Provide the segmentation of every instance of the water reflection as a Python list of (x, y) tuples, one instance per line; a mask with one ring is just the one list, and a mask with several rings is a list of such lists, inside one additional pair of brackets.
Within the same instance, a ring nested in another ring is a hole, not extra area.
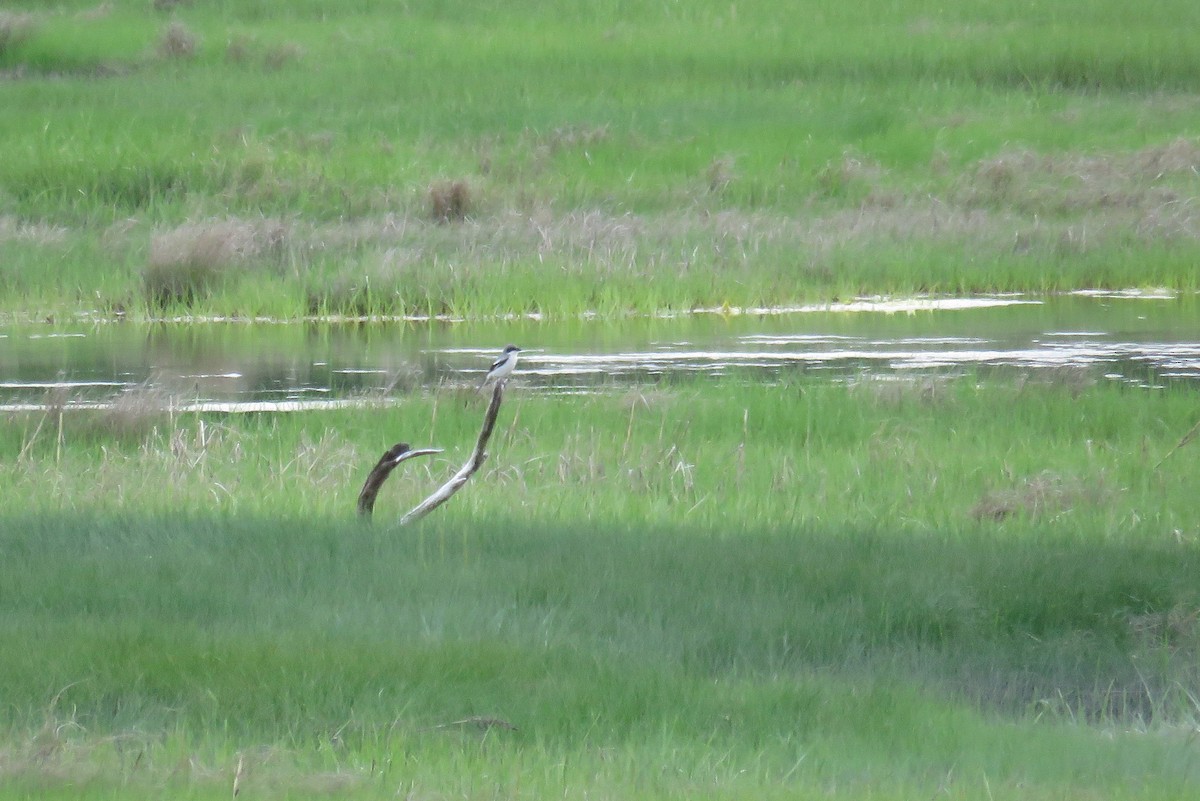
[(568, 393), (672, 380), (704, 381), (707, 377), (732, 376), (771, 381), (802, 374), (836, 381), (868, 376), (912, 376), (1073, 369), (1141, 385), (1180, 381), (1200, 383), (1200, 304), (1194, 299), (1077, 296), (895, 313), (870, 313), (823, 310), (787, 314), (691, 315), (668, 319), (551, 323), (523, 320), (491, 325), (433, 323), (316, 325), (162, 324), (146, 326), (114, 324), (64, 331), (24, 328), (0, 329), (0, 408), (39, 408), (50, 402), (83, 405), (102, 404), (129, 388), (151, 387), (190, 407), (206, 409), (284, 410), (333, 407), (367, 398), (382, 400), (441, 383), (475, 383), (506, 341), (523, 345), (521, 381), (528, 390)]

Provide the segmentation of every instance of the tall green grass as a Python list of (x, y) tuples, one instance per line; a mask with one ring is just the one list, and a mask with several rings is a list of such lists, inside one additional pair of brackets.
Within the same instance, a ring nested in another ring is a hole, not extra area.
[[(1194, 754), (1170, 721), (1193, 721), (1179, 648), (1137, 628), (1130, 595), (1139, 594), (1137, 616), (1195, 602), (1193, 549), (1176, 546), (998, 543), (991, 537), (899, 539), (866, 531), (711, 532), (552, 526), (491, 518), (467, 527), (440, 522), (407, 536), (297, 518), (123, 517), (10, 518), (4, 602), (9, 644), (3, 658), (14, 738), (56, 749), (40, 761), (31, 754), (9, 762), (16, 779), (56, 785), (46, 772), (99, 771), (98, 791), (116, 780), (151, 789), (166, 782), (228, 784), (236, 750), (258, 763), (283, 763), (283, 786), (304, 785), (309, 772), (336, 764), (350, 786), (366, 790), (407, 781), (432, 793), (491, 778), (507, 796), (529, 781), (537, 798), (555, 791), (529, 775), (547, 771), (571, 788), (679, 798), (703, 783), (717, 798), (773, 786), (799, 793), (839, 785), (833, 794), (886, 793), (894, 783), (924, 791), (943, 783), (968, 797), (983, 797), (984, 779), (1007, 795), (1026, 785), (1046, 793), (1061, 782), (1099, 797), (1122, 797), (1146, 779), (1145, 793), (1180, 793), (1197, 779)], [(171, 770), (181, 751), (199, 764)]]

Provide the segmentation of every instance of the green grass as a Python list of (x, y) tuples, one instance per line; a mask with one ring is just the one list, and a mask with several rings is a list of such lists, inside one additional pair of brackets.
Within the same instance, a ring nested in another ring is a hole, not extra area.
[[(1159, 392), (1093, 383), (1089, 376), (1068, 370), (1047, 380), (1035, 376), (1012, 385), (934, 379), (915, 385), (876, 381), (837, 387), (785, 376), (778, 385), (742, 386), (734, 376), (721, 391), (688, 382), (573, 399), (516, 394), (504, 406), (508, 422), (492, 448), (505, 456), (490, 470), (495, 492), (471, 492), (454, 504), (463, 512), (484, 517), (528, 508), (542, 520), (699, 525), (824, 525), (857, 527), (867, 520), (891, 530), (926, 532), (973, 522), (975, 516), (1008, 499), (1014, 516), (1025, 508), (1020, 492), (1044, 499), (1037, 515), (1082, 538), (1116, 535), (1130, 522), (1188, 531), (1188, 451), (1181, 451), (1177, 465), (1150, 470), (1194, 422), (1194, 400), (1185, 388)], [(1, 452), (9, 454), (7, 495), (22, 499), (12, 511), (104, 511), (127, 507), (160, 514), (178, 508), (254, 512), (254, 497), (291, 498), (292, 508), (322, 515), (351, 510), (363, 477), (379, 455), (395, 441), (448, 448), (446, 455), (412, 468), (419, 488), (463, 464), (474, 441), (484, 400), (470, 390), (407, 393), (394, 408), (220, 418), (170, 417), (151, 396), (140, 411), (135, 398), (109, 413), (19, 414), (4, 427)], [(380, 501), (402, 504), (400, 483)], [(36, 492), (45, 470), (57, 491)], [(130, 473), (145, 479), (130, 486)]]
[[(1194, 290), (1197, 229), (1193, 206), (1200, 45), (1195, 4), (1174, 0), (1146, 11), (1111, 2), (973, 3), (942, 8), (915, 1), (840, 8), (821, 3), (610, 3), (560, 10), (540, 3), (476, 4), (177, 4), (168, 12), (130, 0), (99, 9), (86, 3), (9, 5), (29, 10), (0, 51), (0, 102), (15, 112), (0, 119), (0, 248), (23, 267), (0, 293), (0, 309), (66, 314), (82, 310), (150, 316), (178, 313), (450, 313), (471, 316), (538, 310), (555, 315), (721, 305), (777, 304), (869, 292), (967, 292), (1159, 285)], [(144, 279), (159, 239), (233, 220), (255, 232), (244, 251), (213, 261), (223, 280), (197, 279), (197, 292), (164, 301)], [(439, 226), (431, 191), (448, 180), (470, 187), (469, 221)], [(197, 43), (192, 56), (171, 56), (160, 42), (173, 23)]]
[[(846, 783), (845, 793), (885, 792), (894, 782), (926, 790), (943, 783), (979, 798), (985, 777), (1007, 793), (1067, 781), (1077, 790), (1121, 798), (1152, 772), (1148, 794), (1182, 792), (1198, 778), (1184, 729), (1170, 722), (1195, 713), (1179, 687), (1159, 685), (1168, 645), (1133, 641), (1130, 593), (1150, 582), (1174, 587), (1141, 604), (1194, 603), (1194, 552), (1181, 548), (989, 545), (925, 537), (906, 542), (861, 532), (714, 533), (547, 527), (507, 521), (466, 530), (439, 527), (414, 537), (373, 535), (351, 525), (272, 519), (67, 519), (49, 525), (13, 520), (28, 534), (5, 587), (9, 640), (3, 665), (21, 730), (28, 728), (32, 751), (48, 714), (60, 729), (51, 758), (16, 760), (18, 779), (54, 785), (53, 771), (99, 769), (104, 783), (130, 779), (143, 787), (190, 777), (169, 777), (172, 749), (192, 748), (227, 778), (234, 752), (277, 747), (300, 787), (313, 766), (339, 765), (351, 786), (377, 787), (409, 781), (434, 794), (489, 777), (495, 761), (572, 785), (663, 797), (685, 796), (696, 782), (723, 798), (783, 781), (793, 792)], [(517, 730), (467, 731), (433, 728), (471, 717), (502, 719)], [(111, 737), (127, 737), (123, 767), (111, 764)], [(981, 686), (1018, 696), (971, 703)], [(521, 773), (497, 780), (504, 795), (516, 795)], [(1145, 659), (1146, 698), (1135, 669)], [(141, 775), (128, 765), (145, 752)], [(377, 773), (393, 759), (406, 767)]]
[[(163, 794), (205, 798), (229, 792), (240, 757), (245, 791), (263, 795), (534, 797), (914, 797), (943, 791), (960, 798), (1183, 798), (1195, 792), (1200, 597), (1195, 584), (1199, 530), (1191, 482), (1199, 452), (1188, 445), (1154, 468), (1195, 421), (1194, 397), (1185, 387), (1146, 391), (1064, 377), (1050, 382), (831, 385), (794, 379), (769, 388), (727, 380), (717, 393), (686, 382), (636, 393), (566, 399), (510, 393), (485, 471), (423, 525), (397, 530), (392, 522), (467, 456), (482, 401), (450, 391), (413, 394), (397, 407), (334, 413), (173, 418), (148, 407), (118, 429), (94, 416), (12, 416), (2, 429), (0, 615), (6, 635), (3, 775), (16, 796)], [(373, 526), (353, 519), (354, 498), (370, 463), (395, 439), (450, 447), (445, 460), (412, 464), (384, 487)]]

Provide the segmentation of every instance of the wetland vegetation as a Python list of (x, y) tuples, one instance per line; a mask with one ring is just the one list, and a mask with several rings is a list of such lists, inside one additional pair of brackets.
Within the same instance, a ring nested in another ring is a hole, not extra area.
[[(153, 376), (98, 408), (70, 409), (67, 395), (0, 413), (0, 798), (742, 798), (1187, 799), (1200, 786), (1200, 525), (1196, 382), (1163, 374), (1143, 385), (1072, 367), (833, 380), (814, 372), (647, 375), (581, 394), (538, 392), (535, 379), (511, 387), (484, 469), (448, 506), (410, 530), (392, 522), (465, 460), (485, 402), (456, 376), (416, 360), (432, 328), (404, 323), (388, 395), (367, 394), (358, 408), (285, 413), (184, 412)], [(1193, 320), (1200, 236), (1195, 187), (1200, 161), (1200, 7), (1191, 2), (805, 2), (349, 2), (9, 2), (0, 7), (0, 304), (10, 331), (183, 318), (415, 315), (533, 320), (445, 323), (453, 347), (545, 342), (650, 340), (653, 322), (629, 315), (831, 301), (869, 295), (1165, 287)], [(448, 448), (443, 457), (408, 465), (384, 487), (370, 526), (355, 518), (355, 496), (375, 458), (396, 440)], [(113, 337), (200, 363), (218, 327), (178, 340), (137, 322)], [(303, 340), (320, 353), (390, 346), (312, 327)], [(294, 334), (270, 329), (238, 346), (268, 365)], [(28, 360), (32, 343), (0, 337), (0, 370)], [(1158, 330), (1127, 307), (1115, 332)], [(1013, 318), (997, 317), (969, 336), (997, 337)], [(89, 337), (54, 339), (63, 349), (99, 347)]]
[(1117, 2), (893, 3), (603, 3), (569, 11), (532, 3), (271, 3), (9, 2), (0, 20), (0, 134), (6, 150), (0, 164), (0, 308), (19, 316), (229, 314), (291, 318), (315, 314), (551, 314), (774, 305), (878, 293), (944, 293), (1158, 286), (1195, 290), (1199, 224), (1194, 197), (1200, 117), (1192, 92), (1200, 77), (1200, 10), (1186, 0), (1139, 8)]
[[(1153, 390), (1063, 377), (994, 384), (965, 380), (847, 385), (807, 379), (778, 385), (693, 381), (573, 399), (512, 393), (483, 473), (446, 508), (415, 529), (396, 529), (393, 520), (459, 465), (473, 442), (482, 400), (466, 391), (416, 392), (389, 408), (281, 415), (176, 415), (149, 400), (99, 412), (9, 414), (3, 433), (3, 576), (7, 740), (0, 769), (19, 796), (42, 792), (227, 794), (235, 776), (254, 794), (322, 795), (696, 797), (906, 797), (940, 788), (959, 798), (1059, 798), (1061, 785), (1099, 797), (1184, 798), (1199, 779), (1195, 740), (1198, 647), (1196, 448), (1172, 449), (1196, 417), (1191, 387)], [(372, 527), (354, 520), (354, 497), (373, 459), (396, 438), (451, 448), (442, 459), (408, 466), (383, 489)]]

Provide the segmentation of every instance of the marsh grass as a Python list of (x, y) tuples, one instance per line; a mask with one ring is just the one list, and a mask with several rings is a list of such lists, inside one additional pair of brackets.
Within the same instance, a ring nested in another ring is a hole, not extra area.
[[(496, 518), (488, 528), (435, 525), (413, 539), (374, 535), (348, 523), (194, 517), (58, 519), (53, 527), (20, 518), (23, 577), (8, 582), (15, 649), (3, 658), (13, 697), (59, 709), (48, 726), (43, 705), (12, 721), (32, 733), (13, 747), (41, 758), (7, 761), (17, 779), (82, 769), (113, 777), (109, 737), (147, 738), (143, 781), (164, 782), (172, 748), (204, 754), (203, 732), (219, 732), (225, 759), (202, 758), (179, 779), (203, 786), (214, 769), (225, 789), (233, 782), (233, 751), (282, 744), (275, 756), (303, 778), (317, 765), (341, 764), (351, 786), (378, 780), (369, 766), (405, 756), (407, 780), (434, 787), (449, 776), (416, 765), (458, 755), (472, 775), (510, 747), (537, 766), (581, 758), (592, 767), (573, 780), (593, 787), (622, 777), (636, 785), (655, 768), (693, 769), (720, 788), (740, 774), (753, 786), (786, 778), (795, 789), (871, 765), (874, 781), (937, 782), (952, 765), (971, 764), (1003, 785), (1052, 783), (1068, 770), (1077, 789), (1112, 793), (1151, 759), (1166, 787), (1195, 781), (1195, 765), (1174, 732), (1191, 725), (1196, 601), (1187, 549), (1054, 542), (1002, 544), (975, 537), (895, 539), (867, 531), (720, 532), (546, 527)], [(32, 637), (47, 625), (58, 644), (52, 662)], [(728, 773), (704, 762), (704, 753), (726, 755)], [(606, 769), (583, 754), (624, 755)], [(1152, 586), (1157, 594), (1131, 603), (1126, 591)], [(507, 726), (457, 726), (458, 720), (502, 720)], [(1182, 630), (1167, 648), (1160, 632), (1172, 624)], [(1055, 750), (1057, 766), (1034, 755), (1047, 746)], [(75, 552), (76, 567), (52, 555)]]
[[(1111, 212), (1104, 220), (1042, 219), (1028, 222), (1008, 212), (982, 208), (957, 208), (927, 199), (797, 218), (773, 212), (641, 215), (593, 212), (562, 215), (548, 209), (526, 214), (492, 214), (450, 226), (431, 225), (424, 219), (390, 216), (343, 225), (291, 225), (294, 266), (307, 284), (308, 310), (405, 314), (432, 311), (465, 316), (538, 311), (555, 317), (591, 311), (602, 315), (728, 305), (749, 306), (807, 302), (867, 293), (885, 283), (908, 292), (1056, 291), (1073, 287), (1171, 286), (1191, 290), (1191, 278), (1172, 279), (1180, 258), (1200, 232), (1189, 211), (1144, 206)], [(1001, 280), (993, 267), (1004, 259), (1010, 272)]]
[[(255, 279), (252, 298), (243, 282), (216, 282), (192, 304), (213, 315), (266, 307), (297, 317), (315, 306), (399, 314), (444, 308), (457, 315), (540, 311), (545, 314), (614, 313), (706, 306), (776, 305), (862, 293), (967, 292), (1159, 285), (1194, 290), (1197, 231), (1194, 197), (1196, 46), (1187, 32), (1196, 10), (1183, 0), (1135, 17), (1115, 4), (1069, 3), (1031, 17), (1023, 6), (929, 10), (905, 4), (847, 9), (809, 20), (801, 56), (791, 38), (790, 8), (755, 2), (731, 17), (727, 6), (707, 2), (678, 15), (651, 4), (569, 11), (506, 5), (473, 18), (458, 7), (363, 5), (331, 12), (308, 6), (180, 4), (165, 18), (130, 0), (91, 20), (89, 3), (11, 13), (38, 20), (0, 54), (0, 67), (17, 77), (0, 85), (7, 158), (0, 161), (0, 212), (36, 226), (63, 227), (75, 249), (94, 251), (114, 223), (133, 219), (129, 249), (145, 254), (160, 231), (215, 219), (282, 219), (311, 232), (401, 224), (404, 250), (441, 263), (413, 277), (385, 234), (374, 244), (316, 237), (312, 262)], [(1, 302), (10, 309), (56, 305), (60, 314), (97, 304), (154, 316), (161, 305), (119, 254), (50, 278), (25, 265)], [(228, 44), (170, 60), (155, 54), (165, 24), (178, 26), (181, 54), (197, 39)], [(632, 243), (592, 242), (595, 221), (638, 229)], [(349, 290), (343, 268), (373, 277), (370, 301)], [(502, 239), (516, 221), (533, 233), (518, 245)], [(720, 218), (750, 235), (737, 238), (713, 227)], [(479, 238), (476, 250), (453, 245), (454, 236)], [(212, 280), (199, 267), (183, 286)], [(47, 246), (40, 260), (58, 262), (60, 251)]]
[[(1186, 794), (1200, 777), (1187, 737), (1197, 721), (1200, 598), (1194, 580), (1200, 530), (1189, 480), (1196, 452), (1181, 448), (1171, 471), (1152, 468), (1194, 422), (1194, 400), (1186, 389), (1146, 390), (1063, 381), (1010, 385), (967, 381), (843, 385), (799, 381), (701, 391), (684, 381), (648, 391), (568, 399), (510, 393), (483, 472), (451, 504), (420, 526), (400, 531), (388, 523), (460, 465), (476, 434), (480, 409), (454, 390), (412, 393), (396, 406), (284, 416), (173, 415), (129, 436), (69, 419), (51, 436), (15, 415), (1, 431), (0, 489), (5, 497), (0, 605), (11, 647), (0, 650), (8, 695), (4, 769), (10, 786), (167, 787), (200, 795), (229, 793), (240, 762), (243, 793), (336, 787), (343, 794), (493, 789), (539, 797), (571, 790), (674, 799), (708, 786), (715, 798), (788, 792), (909, 797), (947, 786), (963, 797), (1052, 797), (1052, 786), (1114, 799), (1154, 774), (1152, 795)], [(448, 448), (445, 458), (406, 468), (383, 491), (371, 527), (354, 519), (354, 497), (377, 453), (397, 439)], [(980, 496), (1010, 487), (1018, 494), (1014, 514), (977, 516)], [(514, 727), (455, 724), (488, 718)]]
[[(1174, 470), (1153, 470), (1195, 421), (1185, 391), (1135, 391), (1103, 384), (1082, 389), (1072, 377), (1059, 381), (972, 388), (968, 382), (868, 382), (833, 388), (788, 382), (782, 387), (738, 388), (719, 403), (684, 385), (628, 396), (584, 398), (574, 402), (517, 393), (505, 407), (511, 423), (499, 432), (493, 450), (505, 455), (486, 465), (477, 491), (456, 500), (455, 507), (479, 516), (496, 513), (512, 502), (550, 519), (569, 520), (581, 513), (607, 520), (684, 521), (715, 526), (729, 519), (836, 525), (869, 518), (929, 531), (946, 524), (975, 526), (976, 518), (1039, 518), (1083, 532), (1090, 526), (1116, 531), (1121, 520), (1153, 519), (1166, 530), (1192, 531), (1179, 505), (1150, 502), (1151, 487), (1177, 494), (1195, 450), (1178, 449)], [(352, 508), (358, 486), (347, 478), (357, 468), (365, 475), (377, 454), (397, 440), (449, 449), (442, 459), (427, 462), (433, 476), (456, 469), (473, 443), (481, 410), (477, 396), (448, 387), (432, 392), (416, 388), (400, 405), (350, 412), (211, 420), (206, 445), (217, 482), (243, 484), (251, 478), (275, 483), (268, 496), (304, 483), (310, 469), (330, 483), (328, 493), (299, 495), (323, 508)], [(100, 489), (132, 468), (158, 474), (175, 463), (171, 430), (150, 430), (135, 451), (114, 447), (100, 464), (77, 463), (78, 472), (104, 476), (89, 486)], [(52, 441), (40, 436), (34, 445), (15, 432), (32, 431), (40, 414), (13, 417), (8, 449), (37, 459), (53, 454)], [(187, 487), (173, 502), (208, 507), (210, 496), (202, 482)], [(92, 503), (90, 487), (80, 484), (71, 503)], [(186, 415), (174, 422), (186, 432), (206, 418)], [(66, 421), (65, 453), (73, 460), (72, 426)], [(327, 450), (334, 462), (320, 463), (319, 453), (334, 440), (345, 445)], [(962, 445), (958, 431), (970, 431), (971, 447)], [(577, 488), (571, 497), (556, 491), (560, 484)], [(1005, 511), (990, 516), (977, 511), (992, 506)], [(951, 429), (936, 425), (944, 418), (957, 421)], [(156, 507), (164, 500), (151, 495), (144, 499)], [(310, 465), (297, 475), (294, 464)]]

